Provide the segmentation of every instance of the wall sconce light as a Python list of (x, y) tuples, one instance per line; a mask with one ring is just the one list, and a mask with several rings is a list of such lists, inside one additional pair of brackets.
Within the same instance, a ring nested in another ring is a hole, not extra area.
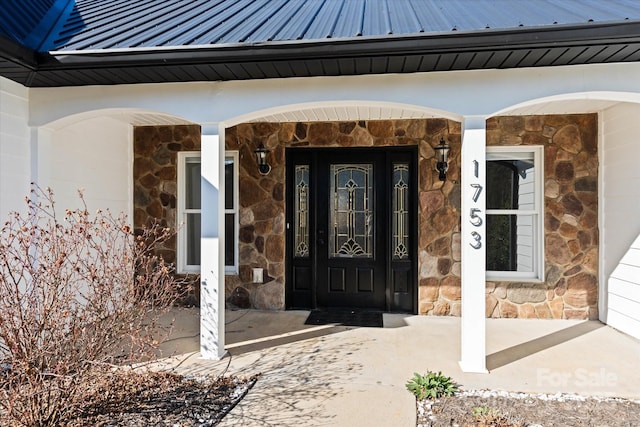
[(450, 150), (450, 146), (446, 144), (444, 138), (441, 138), (438, 146), (435, 147), (436, 169), (439, 173), (439, 181), (446, 181), (446, 173), (448, 169), (448, 154)]
[(258, 147), (254, 152), (256, 156), (256, 160), (260, 174), (266, 175), (271, 171), (271, 166), (267, 162), (266, 157), (270, 150), (266, 149), (263, 143), (260, 143)]

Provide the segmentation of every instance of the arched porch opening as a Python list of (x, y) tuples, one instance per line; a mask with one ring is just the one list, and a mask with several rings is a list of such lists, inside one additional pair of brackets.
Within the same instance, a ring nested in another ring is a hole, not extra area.
[[(416, 149), (416, 185), (415, 192), (416, 228), (412, 233), (416, 238), (415, 264), (410, 273), (415, 284), (411, 291), (413, 298), (409, 312), (459, 315), (460, 303), (459, 240), (458, 220), (460, 213), (459, 167), (461, 115), (420, 106), (389, 102), (367, 101), (327, 101), (313, 103), (293, 104), (258, 111), (231, 119), (219, 124), (220, 135), (224, 137), (227, 150), (238, 152), (239, 189), (240, 201), (238, 235), (240, 261), (237, 273), (225, 276), (226, 301), (234, 306), (274, 309), (297, 307), (288, 294), (295, 292), (291, 282), (295, 276), (288, 264), (294, 257), (286, 251), (292, 246), (291, 228), (295, 226), (293, 215), (287, 215), (285, 194), (289, 194), (286, 186), (287, 166), (286, 153), (331, 150), (335, 153), (363, 149), (362, 153), (400, 147)], [(435, 168), (433, 147), (444, 137), (452, 145), (448, 182), (439, 182)], [(272, 168), (268, 175), (261, 175), (257, 170), (253, 152), (261, 142), (270, 151), (269, 158)], [(453, 301), (430, 301), (419, 307), (417, 293), (436, 290), (441, 286), (449, 290)], [(253, 268), (263, 269), (264, 283), (253, 283)], [(315, 308), (314, 300), (305, 308)], [(304, 276), (303, 281), (314, 279), (309, 276)]]
[[(545, 166), (554, 168), (545, 178), (545, 198), (547, 209), (545, 224), (547, 236), (550, 227), (557, 227), (559, 238), (549, 243), (565, 251), (576, 257), (568, 261), (560, 276), (547, 265), (547, 282), (556, 281), (554, 299), (563, 298), (565, 303), (565, 317), (570, 317), (576, 307), (592, 306), (590, 318), (596, 318), (637, 338), (640, 324), (637, 314), (640, 304), (638, 277), (638, 264), (634, 259), (638, 250), (637, 238), (640, 232), (640, 224), (635, 211), (640, 199), (635, 189), (638, 176), (636, 165), (640, 155), (640, 151), (634, 142), (638, 131), (638, 119), (640, 112), (640, 94), (632, 92), (584, 92), (565, 94), (533, 100), (507, 108), (492, 115), (494, 123), (502, 117), (521, 117), (532, 124), (538, 116), (544, 122), (547, 117), (557, 118), (581, 115), (594, 115), (597, 127), (588, 133), (596, 132), (597, 146), (586, 149), (592, 153), (587, 156), (582, 154), (585, 129), (574, 119), (573, 128), (561, 129), (548, 129), (548, 133), (561, 131), (550, 135), (550, 151), (545, 152)], [(590, 233), (596, 250), (572, 252), (573, 229), (566, 221), (572, 222), (576, 219), (578, 241), (584, 247), (586, 235)], [(572, 173), (573, 177), (558, 180), (559, 168)], [(555, 198), (556, 190), (568, 192), (564, 195), (559, 194)], [(571, 208), (569, 200), (577, 201)], [(581, 298), (574, 298), (577, 293), (583, 294)], [(573, 169), (565, 168), (570, 163)], [(562, 212), (556, 208), (562, 206)]]

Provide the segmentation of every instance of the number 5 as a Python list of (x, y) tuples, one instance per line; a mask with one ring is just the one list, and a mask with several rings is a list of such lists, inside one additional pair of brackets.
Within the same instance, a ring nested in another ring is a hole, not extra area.
[(471, 208), (470, 211), (470, 223), (475, 226), (477, 227), (481, 226), (483, 222), (481, 217), (476, 214), (479, 212), (481, 212), (481, 210), (477, 208)]

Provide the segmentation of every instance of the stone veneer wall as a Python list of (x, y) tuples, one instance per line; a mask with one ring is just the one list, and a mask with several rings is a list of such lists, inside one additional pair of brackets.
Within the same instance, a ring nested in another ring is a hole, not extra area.
[[(200, 151), (201, 143), (201, 127), (196, 125), (168, 125), (166, 126), (143, 126), (134, 128), (134, 164), (133, 168), (134, 188), (134, 227), (138, 228), (154, 220), (160, 220), (164, 226), (174, 227), (178, 224), (176, 220), (177, 198), (177, 152), (182, 151)], [(176, 238), (171, 238), (159, 251), (165, 260), (172, 263), (176, 263)], [(183, 303), (190, 305), (199, 305), (199, 294), (198, 277), (196, 276), (188, 294)]]
[[(226, 277), (226, 294), (230, 303), (235, 306), (265, 309), (284, 309), (285, 271), (284, 261), (285, 257), (285, 146), (332, 147), (419, 145), (419, 272), (419, 312), (423, 314), (446, 315), (460, 315), (460, 201), (459, 168), (461, 131), (460, 123), (441, 119), (408, 120), (293, 123), (253, 123), (241, 124), (226, 130), (226, 149), (239, 151), (240, 226), (239, 247), (240, 258), (239, 275)], [(451, 146), (449, 171), (446, 183), (439, 181), (435, 170), (434, 149), (443, 136)], [(258, 173), (253, 152), (261, 141), (270, 150), (269, 161), (272, 167), (271, 173), (264, 177)], [(251, 284), (251, 271), (253, 267), (265, 268), (269, 278), (266, 284)]]
[[(238, 275), (226, 276), (226, 294), (236, 305), (268, 309), (284, 309), (285, 204), (284, 200), (285, 146), (360, 146), (419, 145), (419, 314), (460, 315), (460, 188), (459, 183), (460, 123), (440, 119), (416, 120), (320, 123), (264, 123), (242, 124), (226, 130), (226, 149), (240, 151), (240, 270)], [(598, 222), (597, 211), (598, 188), (597, 114), (491, 118), (487, 123), (487, 145), (545, 145), (545, 235), (546, 283), (488, 282), (486, 289), (487, 317), (597, 318)], [(134, 128), (134, 224), (137, 228), (152, 218), (159, 218), (170, 226), (176, 223), (177, 151), (196, 151), (200, 149), (200, 126), (147, 126)], [(450, 170), (445, 184), (437, 180), (433, 149), (442, 135), (452, 145)], [(271, 150), (269, 160), (273, 169), (268, 176), (257, 173), (253, 151), (261, 141)], [(269, 283), (257, 285), (251, 283), (251, 267), (266, 268)], [(166, 260), (174, 262), (176, 258), (175, 240), (161, 250)], [(188, 303), (198, 304), (197, 285)]]
[(598, 283), (598, 152), (597, 114), (584, 115), (520, 116), (493, 118), (487, 121), (487, 146), (544, 145), (545, 247), (546, 283), (488, 282), (486, 289), (486, 317), (597, 319)]

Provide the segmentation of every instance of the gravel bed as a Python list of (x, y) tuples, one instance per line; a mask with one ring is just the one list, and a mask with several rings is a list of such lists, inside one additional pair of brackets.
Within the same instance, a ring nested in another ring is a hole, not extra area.
[(417, 427), (457, 426), (534, 427), (569, 426), (592, 426), (623, 427), (640, 426), (640, 402), (621, 398), (599, 397), (587, 397), (564, 393), (550, 394), (536, 394), (486, 390), (468, 390), (459, 392), (454, 396), (431, 400), (417, 400)]

